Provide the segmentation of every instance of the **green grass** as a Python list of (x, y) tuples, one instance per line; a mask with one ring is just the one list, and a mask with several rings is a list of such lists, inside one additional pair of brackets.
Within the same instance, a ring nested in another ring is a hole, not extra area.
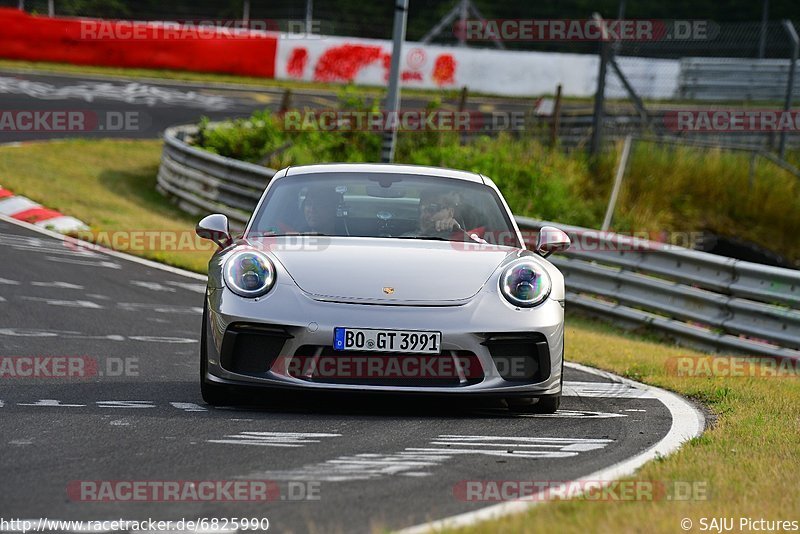
[[(702, 357), (701, 353), (658, 342), (656, 338), (639, 336), (570, 315), (567, 325), (567, 359), (601, 368), (680, 393), (705, 405), (717, 418), (715, 426), (673, 455), (647, 464), (635, 475), (636, 480), (704, 482), (708, 487), (708, 500), (680, 502), (660, 500), (656, 501), (593, 502), (580, 500), (543, 504), (527, 513), (475, 526), (469, 532), (582, 532), (587, 530), (609, 532), (679, 532), (681, 518), (718, 517), (750, 516), (777, 519), (796, 519), (800, 504), (797, 480), (800, 475), (800, 381), (796, 378), (689, 378), (675, 376), (664, 362), (678, 356)], [(88, 222), (96, 232), (135, 229), (190, 233), (197, 218), (185, 215), (154, 191), (161, 146), (159, 141), (69, 141), (0, 148), (0, 185)], [(562, 188), (580, 190), (581, 182), (572, 176), (587, 172), (582, 163), (536, 148), (528, 154), (513, 145), (489, 151), (490, 145), (477, 145), (470, 161), (502, 170), (505, 157), (521, 158), (545, 182), (562, 182)], [(142, 256), (204, 273), (208, 252), (141, 252)], [(526, 198), (522, 172), (517, 177), (517, 201)], [(499, 183), (509, 178), (494, 174)]]
[[(70, 140), (53, 142), (0, 147), (0, 185), (18, 194), (26, 196), (44, 205), (80, 219), (91, 227), (91, 232), (78, 234), (85, 239), (96, 236), (99, 244), (108, 245), (119, 244), (126, 252), (194, 271), (205, 272), (210, 254), (207, 242), (195, 237), (193, 231), (197, 218), (181, 212), (155, 190), (156, 176), (161, 154), (162, 141)], [(158, 250), (163, 247), (147, 245), (152, 235), (162, 238), (190, 239), (192, 244), (178, 251)], [(146, 235), (148, 241), (140, 241)]]

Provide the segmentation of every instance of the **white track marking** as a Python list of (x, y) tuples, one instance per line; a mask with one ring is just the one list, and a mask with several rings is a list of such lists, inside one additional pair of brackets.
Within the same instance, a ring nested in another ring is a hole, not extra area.
[(166, 284), (184, 289), (193, 292), (202, 294), (206, 292), (206, 288), (205, 284), (185, 283), (180, 282), (168, 281)]
[(587, 451), (602, 449), (614, 441), (609, 439), (527, 437), (521, 436), (441, 435), (431, 441), (430, 445), (441, 445), (445, 447), (410, 447), (396, 453), (365, 453), (335, 458), (321, 463), (307, 465), (298, 469), (250, 474), (247, 478), (259, 478), (264, 477), (275, 480), (317, 480), (332, 482), (373, 479), (388, 476), (399, 475), (419, 477), (432, 475), (430, 468), (434, 468), (455, 457), (466, 455), (478, 455), (525, 460), (570, 458)]
[(642, 399), (649, 398), (656, 398), (648, 390), (627, 384), (618, 383), (596, 382), (577, 382), (565, 381), (562, 396), (569, 396), (591, 398), (638, 398)]
[(307, 443), (320, 443), (321, 439), (314, 439), (312, 438), (340, 437), (342, 434), (326, 433), (269, 432), (252, 432), (247, 431), (232, 435), (226, 435), (224, 439), (206, 440), (206, 443), (227, 444), (296, 448), (302, 447)]
[(25, 337), (62, 337), (68, 339), (91, 339), (115, 341), (123, 341), (127, 340), (145, 342), (180, 344), (190, 344), (199, 342), (199, 339), (175, 337), (143, 336), (136, 336), (126, 337), (121, 335), (115, 334), (96, 336), (88, 336), (80, 332), (70, 331), (50, 331), (34, 329), (14, 328), (0, 328), (0, 336)]
[(13, 280), (2, 278), (0, 278), (0, 285), (20, 285), (20, 282)]
[(5, 402), (1, 400), (0, 401), (0, 408), (3, 408), (5, 406)]
[(149, 312), (162, 313), (189, 314), (201, 314), (203, 310), (203, 307), (183, 306), (176, 306), (165, 304), (132, 303), (124, 302), (116, 304), (119, 308), (126, 311), (139, 312), (145, 311)]
[(153, 402), (149, 401), (97, 401), (96, 404), (98, 408), (112, 408), (135, 409), (140, 409), (155, 408), (156, 406)]
[(51, 399), (44, 399), (38, 401), (34, 403), (19, 403), (16, 405), (21, 406), (48, 407), (85, 407), (85, 404), (62, 404), (60, 401)]
[(97, 261), (81, 260), (68, 257), (46, 256), (45, 258), (50, 261), (61, 263), (67, 263), (77, 265), (95, 267), (99, 267), (115, 269), (122, 269), (121, 265), (117, 263), (108, 261)]
[(207, 412), (207, 409), (197, 404), (193, 403), (171, 402), (170, 404), (175, 408), (182, 410), (185, 412)]
[(41, 287), (47, 287), (65, 289), (72, 289), (81, 290), (85, 289), (84, 286), (70, 283), (66, 282), (59, 281), (43, 282), (33, 281), (29, 283), (34, 286)]
[(183, 91), (169, 87), (147, 84), (136, 81), (125, 83), (114, 83), (110, 81), (90, 81), (82, 80), (79, 84), (58, 86), (43, 82), (4, 76), (0, 76), (0, 93), (7, 94), (25, 95), (36, 99), (47, 100), (82, 99), (87, 102), (94, 102), (98, 100), (107, 100), (146, 105), (152, 107), (158, 104), (216, 110), (226, 110), (232, 105), (232, 99), (217, 95), (207, 95), (197, 91)]
[(21, 298), (25, 300), (45, 303), (52, 306), (69, 307), (91, 309), (102, 309), (104, 308), (100, 305), (90, 301), (80, 300), (66, 300), (50, 299), (38, 297), (22, 296)]
[[(573, 363), (565, 363), (568, 367), (596, 375), (628, 387), (643, 390), (666, 406), (671, 415), (672, 423), (670, 430), (660, 441), (645, 451), (617, 464), (564, 484), (565, 491), (568, 484), (582, 484), (586, 487), (588, 481), (609, 483), (616, 479), (633, 474), (640, 467), (651, 460), (668, 455), (676, 451), (683, 443), (701, 434), (705, 425), (703, 416), (691, 403), (677, 395), (659, 388), (638, 383), (610, 373)], [(401, 530), (399, 534), (419, 534), (459, 528), (525, 511), (539, 503), (547, 500), (547, 495), (541, 493), (533, 498), (528, 497), (524, 500), (504, 502), (473, 511), (418, 525)], [(551, 489), (549, 494), (559, 494)]]
[(169, 343), (178, 344), (196, 343), (200, 340), (189, 338), (172, 337), (150, 336), (132, 336), (127, 339), (136, 341), (149, 342)]
[[(594, 411), (566, 410), (559, 410), (553, 414), (538, 414), (516, 413), (510, 414), (504, 410), (483, 410), (477, 413), (493, 416), (497, 416), (521, 418), (564, 418), (587, 419), (619, 418), (624, 417), (629, 417), (626, 414)], [(624, 410), (627, 411), (646, 411), (644, 410)]]
[(6, 302), (6, 299), (4, 297), (0, 296), (0, 302)]
[(157, 282), (153, 282), (136, 280), (131, 280), (130, 283), (136, 286), (141, 287), (155, 291), (168, 292), (176, 292), (175, 288)]

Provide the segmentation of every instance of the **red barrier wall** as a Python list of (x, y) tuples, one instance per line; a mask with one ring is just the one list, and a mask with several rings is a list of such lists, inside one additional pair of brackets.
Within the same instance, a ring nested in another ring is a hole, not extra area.
[(182, 31), (178, 28), (162, 28), (141, 22), (109, 21), (94, 19), (53, 18), (31, 15), (14, 9), (0, 8), (0, 57), (19, 60), (61, 62), (83, 65), (168, 69), (236, 74), (274, 78), (277, 41), (276, 35), (253, 32), (235, 35), (225, 31), (197, 30)]

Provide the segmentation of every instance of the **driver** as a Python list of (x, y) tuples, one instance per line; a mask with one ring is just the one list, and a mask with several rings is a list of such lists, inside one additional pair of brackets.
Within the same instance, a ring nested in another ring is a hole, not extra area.
[(419, 234), (423, 235), (438, 236), (442, 236), (447, 235), (454, 231), (463, 230), (458, 222), (454, 217), (455, 211), (455, 205), (453, 196), (447, 192), (434, 190), (424, 190), (420, 196), (418, 226), (419, 224)]

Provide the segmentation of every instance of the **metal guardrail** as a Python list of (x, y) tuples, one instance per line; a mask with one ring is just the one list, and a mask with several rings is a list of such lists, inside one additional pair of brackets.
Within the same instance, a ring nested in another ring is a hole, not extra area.
[(276, 170), (220, 156), (191, 146), (185, 142), (187, 138), (197, 133), (197, 128), (193, 126), (177, 126), (166, 130), (164, 136), (165, 143), (160, 167), (157, 179), (157, 189), (174, 200), (183, 209), (192, 214), (211, 213), (223, 213), (229, 218), (232, 228), (239, 229), (244, 228), (264, 189), (275, 174)]
[[(681, 99), (715, 101), (783, 101), (786, 95), (790, 61), (777, 59), (708, 58), (685, 58), (681, 60), (677, 97)], [(795, 84), (793, 94), (795, 98), (800, 97), (800, 84)]]
[[(517, 222), (523, 231), (534, 232), (546, 224), (557, 226), (570, 234), (574, 244), (566, 254), (552, 257), (551, 261), (563, 272), (566, 280), (568, 304), (621, 323), (644, 324), (661, 330), (682, 341), (711, 350), (800, 359), (800, 271), (767, 266), (714, 255), (662, 243), (584, 228), (517, 217)], [(213, 212), (226, 213), (235, 229), (243, 227), (265, 187), (276, 171), (212, 154), (188, 145), (184, 140), (196, 132), (191, 126), (167, 129), (161, 166), (158, 176), (158, 188), (185, 209), (199, 215)]]
[(619, 321), (650, 325), (683, 340), (707, 349), (800, 359), (800, 271), (766, 266), (661, 243), (578, 227), (517, 217), (521, 229), (534, 231), (547, 224), (559, 227), (571, 236), (574, 244), (566, 254), (549, 258), (565, 275), (568, 303)]

